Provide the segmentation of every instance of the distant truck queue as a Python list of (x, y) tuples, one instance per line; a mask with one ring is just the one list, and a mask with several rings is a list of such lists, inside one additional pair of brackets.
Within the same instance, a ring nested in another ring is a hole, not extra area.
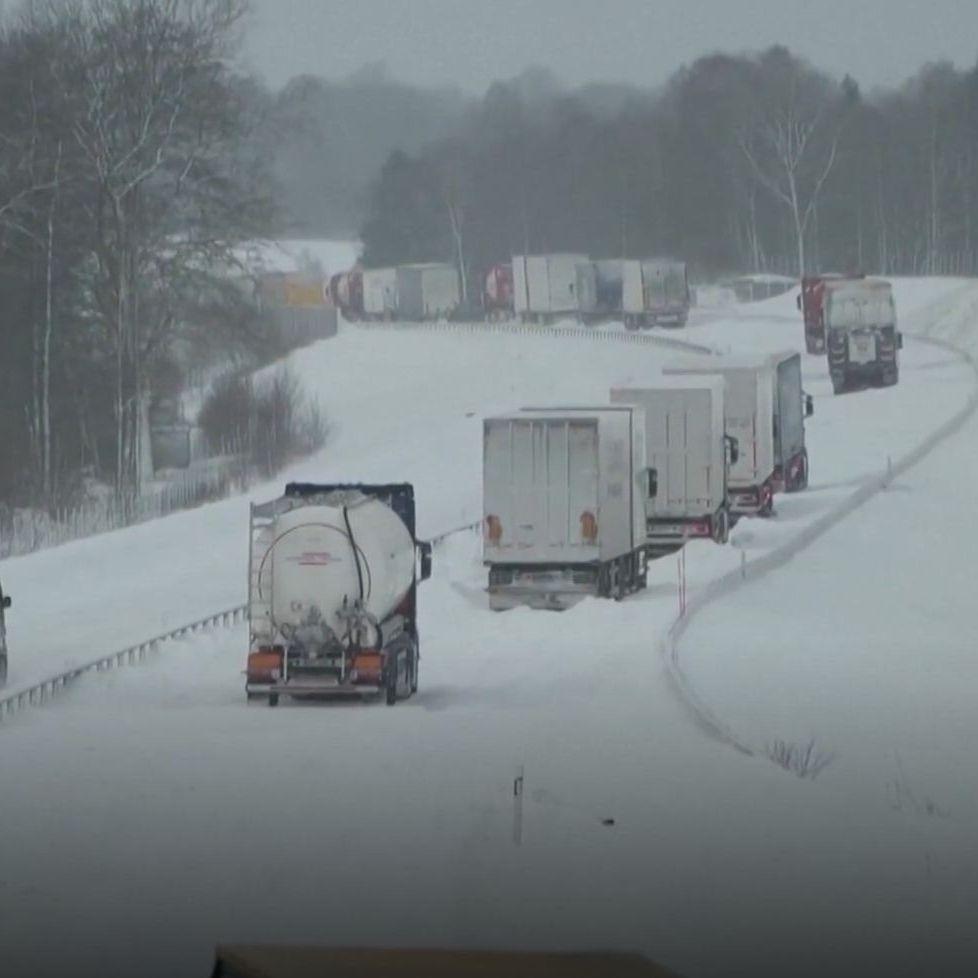
[(446, 263), (424, 263), (366, 269), (358, 267), (332, 276), (327, 287), (332, 301), (348, 321), (424, 321), (477, 316), (489, 320), (518, 320), (524, 323), (550, 323), (571, 317), (587, 324), (621, 320), (629, 330), (665, 326), (681, 328), (687, 323), (691, 301), (686, 262), (670, 260), (607, 259), (595, 261), (577, 252), (532, 255), (514, 255), (510, 261), (493, 264), (485, 274), (477, 303), (463, 303), (460, 275), (454, 265)]

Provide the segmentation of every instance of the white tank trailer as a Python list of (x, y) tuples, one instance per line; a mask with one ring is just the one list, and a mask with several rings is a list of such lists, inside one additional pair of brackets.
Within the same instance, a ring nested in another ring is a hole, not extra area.
[(414, 537), (414, 489), (409, 485), (325, 485), (289, 484), (282, 498), (251, 506), (249, 577), (250, 650), (248, 660), (246, 690), (249, 699), (263, 696), (273, 706), (280, 696), (385, 693), (389, 705), (417, 690), (418, 671), (417, 582), (430, 576), (431, 548)]
[(516, 413), (484, 420), (484, 563), (489, 567), (489, 604), (494, 611), (524, 605), (543, 609), (564, 610), (588, 595), (619, 598), (646, 585), (647, 561), (644, 524), (648, 474), (645, 464), (644, 414), (640, 409), (625, 406), (528, 408)]
[(651, 491), (646, 501), (646, 531), (652, 554), (659, 555), (676, 550), (689, 538), (711, 538), (722, 545), (728, 541), (730, 523), (728, 493), (728, 468), (739, 459), (736, 438), (725, 434), (724, 407), (725, 382), (720, 376), (664, 377), (650, 388), (613, 388), (610, 393), (610, 402), (636, 405), (645, 412), (646, 462), (650, 469)]

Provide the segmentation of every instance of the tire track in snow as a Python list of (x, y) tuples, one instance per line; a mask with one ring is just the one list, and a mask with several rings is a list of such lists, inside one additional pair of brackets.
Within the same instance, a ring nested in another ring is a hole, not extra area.
[[(972, 391), (965, 405), (910, 450), (894, 461), (887, 471), (861, 481), (854, 491), (782, 545), (711, 581), (693, 595), (687, 603), (685, 615), (676, 618), (666, 633), (659, 641), (659, 651), (665, 663), (668, 681), (696, 724), (711, 737), (749, 756), (757, 756), (763, 752), (742, 737), (700, 697), (681, 666), (681, 640), (691, 622), (700, 611), (720, 599), (780, 568), (867, 502), (891, 485), (894, 479), (920, 463), (937, 447), (955, 435), (978, 412), (978, 363), (969, 351), (957, 343), (929, 335), (937, 322), (933, 319), (918, 332), (907, 334), (913, 341), (943, 350), (970, 366), (972, 375)], [(975, 292), (972, 303), (963, 313), (956, 338), (963, 342), (967, 332), (978, 327), (971, 325), (978, 317), (967, 319), (967, 313), (978, 314), (978, 290), (968, 285), (967, 290)], [(956, 291), (949, 303), (961, 294)], [(978, 342), (971, 332), (971, 343)]]

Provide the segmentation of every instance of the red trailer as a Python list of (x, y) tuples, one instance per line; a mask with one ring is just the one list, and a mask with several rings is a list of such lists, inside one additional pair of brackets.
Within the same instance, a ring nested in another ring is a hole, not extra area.
[(826, 337), (824, 315), (825, 283), (833, 280), (856, 279), (866, 278), (862, 273), (826, 273), (822, 275), (802, 277), (801, 290), (798, 299), (798, 308), (803, 311), (804, 321), (806, 351), (811, 354), (824, 354), (826, 349)]
[(504, 262), (492, 265), (485, 276), (483, 291), (483, 307), (488, 320), (509, 319), (514, 316), (513, 278), (512, 263)]

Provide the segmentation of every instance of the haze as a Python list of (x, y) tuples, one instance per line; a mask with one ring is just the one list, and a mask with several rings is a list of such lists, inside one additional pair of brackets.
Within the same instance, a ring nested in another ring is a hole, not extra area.
[(368, 63), (383, 62), (397, 79), (421, 85), (452, 85), (480, 93), (495, 79), (511, 77), (532, 64), (549, 68), (568, 85), (607, 80), (644, 86), (660, 84), (677, 68), (712, 50), (755, 50), (779, 42), (830, 73), (851, 74), (864, 86), (898, 84), (928, 61), (951, 60), (960, 67), (972, 66), (978, 55), (978, 5), (972, 0), (941, 0), (923, 4), (915, 0), (772, 0), (603, 0), (599, 4), (548, 0), (253, 0), (254, 12), (245, 47), (248, 63), (276, 87), (298, 73), (342, 78)]

